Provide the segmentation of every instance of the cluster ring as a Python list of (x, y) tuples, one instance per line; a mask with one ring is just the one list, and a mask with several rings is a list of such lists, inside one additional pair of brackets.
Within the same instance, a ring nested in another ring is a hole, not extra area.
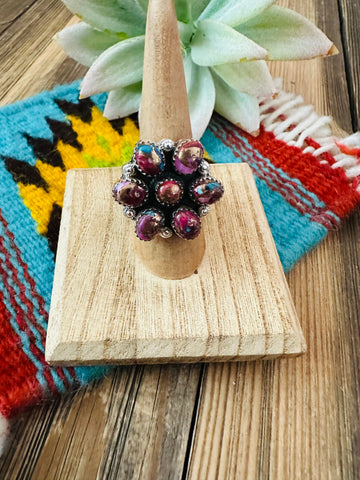
[(187, 240), (192, 240), (199, 235), (201, 228), (201, 217), (208, 213), (210, 205), (218, 201), (224, 193), (224, 187), (220, 182), (210, 175), (210, 168), (208, 163), (204, 158), (204, 148), (198, 139), (180, 139), (177, 143), (170, 139), (164, 139), (157, 143), (146, 140), (140, 140), (136, 143), (131, 160), (123, 166), (122, 176), (115, 184), (112, 191), (114, 199), (124, 207), (124, 214), (135, 221), (135, 232), (138, 238), (145, 241), (149, 241), (159, 235), (167, 239), (173, 234)]

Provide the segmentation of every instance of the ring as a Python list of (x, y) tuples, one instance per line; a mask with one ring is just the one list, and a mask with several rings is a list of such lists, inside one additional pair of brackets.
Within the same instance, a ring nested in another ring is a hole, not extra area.
[(220, 182), (210, 175), (209, 163), (204, 159), (204, 148), (200, 141), (195, 139), (183, 139), (176, 142), (169, 139), (165, 139), (157, 143), (141, 140), (136, 143), (131, 161), (124, 165), (122, 171), (122, 177), (113, 185), (112, 193), (115, 200), (124, 207), (124, 214), (129, 218), (135, 221), (135, 233), (140, 240), (149, 241), (159, 235), (164, 238), (169, 238), (174, 234), (185, 240), (191, 240), (197, 237), (201, 230), (201, 217), (206, 215), (209, 211), (209, 206), (220, 200), (224, 193), (224, 187)]

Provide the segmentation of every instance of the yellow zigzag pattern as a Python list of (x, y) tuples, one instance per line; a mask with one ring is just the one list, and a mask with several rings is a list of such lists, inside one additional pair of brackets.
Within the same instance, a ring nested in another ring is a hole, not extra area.
[(81, 151), (75, 148), (59, 139), (54, 147), (58, 150), (65, 166), (65, 172), (59, 167), (54, 167), (37, 159), (36, 166), (49, 187), (48, 193), (41, 187), (19, 183), (20, 194), (24, 202), (38, 226), (37, 229), (40, 234), (46, 234), (54, 203), (62, 207), (65, 185), (66, 171), (72, 168), (105, 167), (122, 165), (130, 160), (134, 146), (139, 138), (139, 130), (131, 119), (127, 118), (123, 127), (123, 136), (114, 130), (109, 121), (104, 118), (97, 107), (92, 106), (92, 119), (90, 123), (83, 122), (79, 117), (70, 115), (66, 118), (71, 122), (73, 130), (78, 134), (77, 140), (83, 147)]

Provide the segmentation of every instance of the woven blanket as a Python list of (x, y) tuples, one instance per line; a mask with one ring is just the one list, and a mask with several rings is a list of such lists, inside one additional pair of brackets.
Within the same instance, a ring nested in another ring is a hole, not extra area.
[[(0, 353), (0, 412), (3, 417), (9, 417), (28, 407), (65, 392), (75, 386), (84, 385), (105, 373), (107, 368), (94, 367), (54, 368), (45, 363), (44, 349), (62, 204), (67, 170), (72, 168), (116, 166), (128, 162), (139, 135), (136, 117), (109, 122), (101, 114), (106, 99), (103, 95), (78, 101), (78, 83), (74, 83), (0, 109)], [(260, 195), (284, 269), (289, 270), (299, 258), (320, 241), (360, 204), (360, 154), (358, 133), (339, 141), (332, 136), (328, 117), (319, 117), (311, 107), (303, 105), (301, 97), (281, 91), (277, 97), (261, 105), (261, 128), (258, 137), (250, 136), (215, 114), (202, 139), (208, 155), (213, 162), (248, 162), (253, 170)], [(0, 431), (3, 422), (0, 416)]]

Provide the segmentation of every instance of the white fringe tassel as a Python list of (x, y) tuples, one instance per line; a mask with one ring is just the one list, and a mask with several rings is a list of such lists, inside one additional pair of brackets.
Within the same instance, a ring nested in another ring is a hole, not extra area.
[[(355, 133), (345, 138), (337, 138), (333, 136), (330, 126), (332, 118), (328, 116), (321, 116), (316, 113), (312, 105), (305, 105), (302, 97), (293, 93), (288, 93), (280, 89), (278, 95), (274, 99), (267, 100), (260, 104), (260, 120), (268, 132), (272, 131), (277, 138), (284, 141), (288, 144), (301, 148), (306, 153), (310, 153), (319, 159), (320, 163), (324, 164), (328, 164), (327, 160), (322, 156), (326, 152), (330, 153), (335, 159), (335, 163), (330, 166), (334, 169), (339, 168), (343, 169), (350, 183), (352, 183), (356, 177), (360, 177), (360, 159), (359, 154), (355, 155), (351, 155), (344, 153), (340, 150), (339, 145), (360, 150), (360, 132)], [(310, 137), (321, 146), (317, 149), (306, 144), (306, 137)], [(360, 182), (355, 189), (360, 193)]]

